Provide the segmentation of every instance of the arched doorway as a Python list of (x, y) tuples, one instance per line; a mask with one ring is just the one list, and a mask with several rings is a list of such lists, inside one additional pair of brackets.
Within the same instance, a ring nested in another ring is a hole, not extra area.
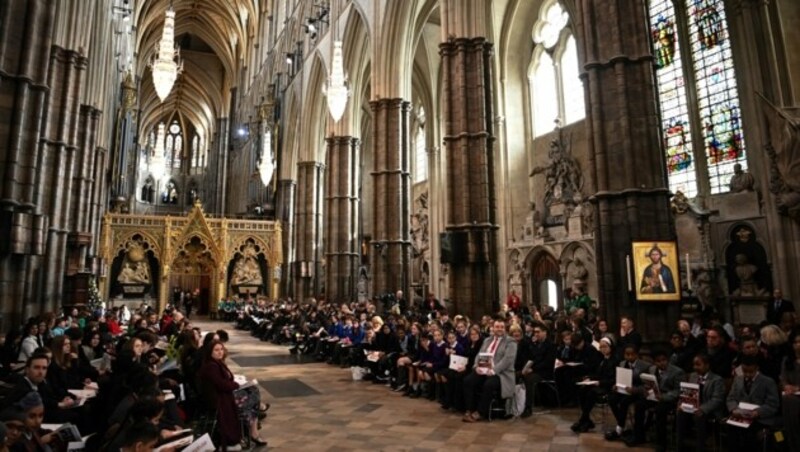
[(560, 271), (558, 262), (553, 256), (546, 252), (542, 252), (534, 258), (531, 265), (530, 280), (531, 299), (534, 306), (541, 310), (546, 306), (551, 306), (554, 310), (558, 310), (562, 304), (562, 284)]
[(200, 314), (208, 313), (209, 303), (213, 295), (215, 270), (217, 266), (212, 252), (208, 245), (198, 236), (191, 236), (180, 248), (176, 253), (171, 266), (169, 293), (173, 293), (176, 289), (184, 292), (188, 292), (193, 295), (192, 310)]

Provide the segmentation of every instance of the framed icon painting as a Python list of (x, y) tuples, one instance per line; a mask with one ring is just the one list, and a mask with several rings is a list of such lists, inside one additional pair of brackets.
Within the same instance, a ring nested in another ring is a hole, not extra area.
[(637, 301), (680, 301), (681, 295), (679, 260), (676, 241), (634, 241), (632, 245), (634, 289)]

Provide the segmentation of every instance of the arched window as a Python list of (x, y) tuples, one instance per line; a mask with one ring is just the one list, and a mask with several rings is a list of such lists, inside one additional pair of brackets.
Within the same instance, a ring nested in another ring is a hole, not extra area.
[(425, 119), (425, 111), (421, 106), (417, 117), (418, 121), (414, 137), (414, 182), (422, 182), (428, 180), (428, 166), (426, 146)]
[(533, 133), (535, 137), (554, 131), (557, 122), (563, 125), (574, 123), (585, 118), (584, 90), (580, 76), (576, 43), (571, 31), (567, 26), (569, 17), (558, 0), (547, 0), (541, 8), (539, 18), (533, 28), (533, 38), (535, 45), (528, 72), (531, 109), (533, 117)]
[(564, 123), (568, 124), (576, 122), (585, 118), (584, 91), (580, 75), (576, 43), (573, 35), (568, 35), (559, 60), (559, 65), (561, 72), (561, 84), (563, 96)]
[(200, 166), (200, 157), (199, 136), (194, 134), (192, 141), (192, 147), (191, 151), (192, 155), (192, 168), (196, 168)]
[(177, 121), (173, 121), (169, 128), (165, 143), (165, 152), (167, 163), (172, 169), (180, 169), (183, 149), (183, 139), (180, 125)]
[(533, 76), (531, 80), (533, 101), (534, 136), (539, 136), (553, 131), (558, 115), (558, 99), (555, 68), (552, 59), (548, 53), (541, 48), (534, 67)]
[(719, 193), (725, 190), (733, 173), (733, 166), (738, 163), (747, 169), (747, 164), (737, 85), (724, 5), (724, 0), (650, 0), (649, 8), (651, 29), (666, 158), (669, 186), (672, 192), (681, 191), (689, 197)]

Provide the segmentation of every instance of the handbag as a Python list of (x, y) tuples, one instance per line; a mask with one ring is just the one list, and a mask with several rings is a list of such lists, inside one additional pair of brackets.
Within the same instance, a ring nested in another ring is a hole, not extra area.
[(512, 409), (508, 411), (515, 417), (519, 417), (525, 409), (526, 393), (526, 388), (524, 384), (515, 384), (514, 396), (510, 400), (511, 408)]

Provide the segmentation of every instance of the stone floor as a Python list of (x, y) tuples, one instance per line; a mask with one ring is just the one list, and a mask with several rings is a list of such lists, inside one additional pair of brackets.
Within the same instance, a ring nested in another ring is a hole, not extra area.
[[(577, 409), (559, 409), (525, 419), (468, 424), (461, 421), (461, 416), (451, 412), (443, 412), (435, 402), (409, 399), (391, 391), (385, 386), (353, 381), (349, 370), (289, 355), (286, 347), (260, 342), (245, 332), (234, 330), (231, 325), (221, 322), (197, 321), (197, 325), (205, 331), (225, 328), (232, 337), (228, 345), (230, 354), (229, 363), (232, 370), (259, 381), (263, 398), (272, 405), (261, 435), (269, 441), (269, 450), (346, 451), (547, 451), (553, 452), (594, 451), (618, 449), (635, 451), (648, 449), (629, 449), (621, 442), (607, 443), (598, 432), (576, 435), (568, 428), (578, 417)], [(594, 418), (600, 429), (601, 410), (596, 409)]]

